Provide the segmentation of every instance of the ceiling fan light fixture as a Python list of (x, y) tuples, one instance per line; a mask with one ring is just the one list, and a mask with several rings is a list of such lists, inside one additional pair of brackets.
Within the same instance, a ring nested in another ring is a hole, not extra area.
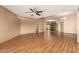
[(29, 8), (30, 10), (30, 12), (24, 12), (27, 13), (31, 13), (31, 16), (36, 15), (41, 16), (41, 13), (44, 11), (40, 10)]

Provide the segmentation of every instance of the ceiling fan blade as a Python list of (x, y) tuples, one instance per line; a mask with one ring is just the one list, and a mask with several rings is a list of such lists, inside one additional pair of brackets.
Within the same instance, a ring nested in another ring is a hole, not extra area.
[(42, 11), (36, 11), (39, 13), (44, 12)]
[(34, 12), (33, 9), (30, 8), (31, 11)]
[(40, 14), (36, 13), (36, 15), (42, 16)]

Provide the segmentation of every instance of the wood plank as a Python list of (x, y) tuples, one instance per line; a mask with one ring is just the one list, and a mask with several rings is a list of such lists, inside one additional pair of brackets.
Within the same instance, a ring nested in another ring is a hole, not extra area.
[(1, 44), (0, 45), (0, 52), (7, 52), (20, 53), (20, 52), (23, 53), (25, 52), (30, 53), (28, 52), (33, 53), (52, 53), (52, 52), (56, 53), (54, 52), (59, 53), (68, 53), (66, 52), (72, 53), (70, 52), (74, 53), (72, 52), (77, 52), (77, 44), (75, 36), (71, 35), (73, 34), (65, 35), (62, 37), (62, 35), (56, 34), (54, 34), (50, 33), (50, 36), (46, 37), (48, 36), (44, 36), (44, 33), (34, 34), (33, 32), (32, 34), (22, 35), (18, 37), (12, 39), (8, 41)]

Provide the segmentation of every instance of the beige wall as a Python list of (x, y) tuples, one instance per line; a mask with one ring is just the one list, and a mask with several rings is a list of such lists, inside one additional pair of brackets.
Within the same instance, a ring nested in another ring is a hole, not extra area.
[(77, 41), (79, 44), (79, 8), (77, 11)]
[(20, 33), (20, 20), (17, 19), (15, 14), (12, 13), (4, 8), (0, 6), (0, 43), (4, 42), (19, 35)]
[(46, 19), (42, 18), (40, 19), (39, 20), (39, 32), (44, 32), (44, 30), (45, 20)]
[(68, 18), (64, 21), (64, 32), (67, 33), (77, 33), (77, 15), (75, 14), (71, 15), (66, 17)]
[[(33, 19), (29, 19), (33, 21), (28, 21), (27, 19), (25, 20), (21, 20), (21, 34), (22, 34), (35, 33), (36, 31), (36, 21)], [(39, 32), (43, 32), (44, 30), (44, 20), (43, 19), (39, 19)]]
[[(18, 18), (17, 20), (17, 16), (11, 12), (4, 8), (0, 6), (0, 43), (4, 42), (17, 36), (21, 34), (35, 33), (36, 31), (36, 25), (35, 20), (30, 18), (30, 19), (31, 20), (33, 21), (28, 21), (29, 20), (27, 17), (28, 20), (21, 20), (21, 22)], [(39, 32), (43, 32), (44, 30), (44, 21), (45, 20), (41, 19), (39, 21)]]
[(21, 20), (21, 34), (23, 34), (34, 33), (35, 32), (35, 28), (34, 21)]
[[(64, 21), (64, 33), (77, 33), (77, 15), (76, 14), (72, 14), (72, 15), (65, 16), (66, 18)], [(61, 32), (61, 26), (59, 21), (58, 24), (58, 32)]]

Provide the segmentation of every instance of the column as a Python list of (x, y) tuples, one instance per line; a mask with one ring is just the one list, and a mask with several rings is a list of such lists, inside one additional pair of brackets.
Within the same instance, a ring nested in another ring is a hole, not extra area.
[(62, 17), (61, 20), (61, 25), (60, 23), (61, 27), (61, 34), (64, 34), (64, 17)]
[(36, 34), (40, 33), (39, 32), (39, 19), (36, 19)]

